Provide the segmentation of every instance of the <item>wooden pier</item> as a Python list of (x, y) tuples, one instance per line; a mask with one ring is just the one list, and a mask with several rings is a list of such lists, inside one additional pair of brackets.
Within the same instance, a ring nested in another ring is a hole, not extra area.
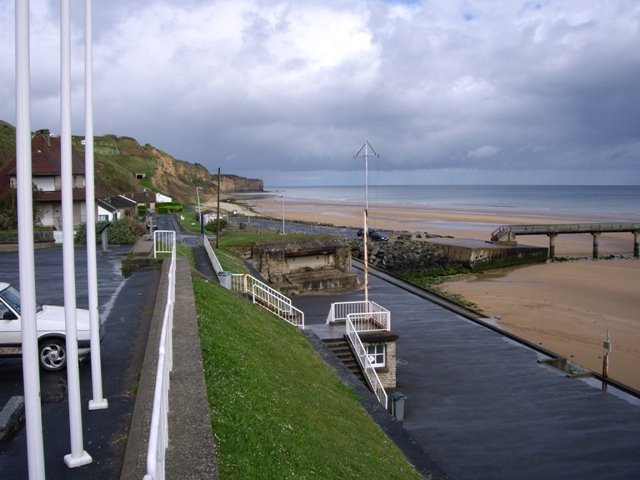
[(547, 235), (549, 238), (549, 258), (555, 258), (555, 237), (560, 234), (581, 234), (588, 233), (593, 236), (593, 259), (599, 258), (599, 236), (603, 233), (616, 233), (625, 232), (633, 234), (634, 241), (633, 254), (636, 258), (640, 257), (640, 246), (639, 242), (640, 234), (640, 223), (575, 223), (573, 224), (540, 224), (518, 225), (502, 225), (492, 233), (491, 238), (492, 242), (507, 243), (516, 243), (516, 237), (519, 235)]

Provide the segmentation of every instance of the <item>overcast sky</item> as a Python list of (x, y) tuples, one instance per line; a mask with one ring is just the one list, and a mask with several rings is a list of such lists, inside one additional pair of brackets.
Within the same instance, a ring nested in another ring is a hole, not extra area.
[[(210, 0), (94, 0), (94, 57), (95, 133), (133, 136), (142, 144), (149, 143), (181, 159), (205, 165), (209, 169), (264, 179), (267, 186), (361, 184), (364, 160), (353, 156), (367, 139), (381, 156), (368, 163), (379, 184), (535, 183), (546, 184), (640, 184), (640, 3), (636, 0), (439, 0), (410, 2), (369, 0), (216, 1)], [(59, 1), (31, 0), (32, 129), (48, 128), (59, 134)], [(0, 6), (0, 118), (15, 124), (14, 1), (1, 1)], [(73, 133), (84, 134), (84, 1), (73, 0)]]

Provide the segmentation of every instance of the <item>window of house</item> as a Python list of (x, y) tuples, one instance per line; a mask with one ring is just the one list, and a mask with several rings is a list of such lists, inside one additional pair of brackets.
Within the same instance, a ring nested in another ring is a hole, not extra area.
[(369, 360), (374, 367), (384, 367), (386, 363), (385, 355), (386, 349), (384, 344), (375, 344), (371, 345), (367, 345), (366, 347)]

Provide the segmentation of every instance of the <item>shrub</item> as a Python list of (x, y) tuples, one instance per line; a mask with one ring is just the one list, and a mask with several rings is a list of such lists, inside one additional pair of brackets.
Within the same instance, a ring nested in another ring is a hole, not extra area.
[[(145, 233), (143, 226), (137, 220), (127, 217), (113, 221), (108, 228), (108, 242), (111, 244), (118, 244), (122, 245), (135, 243), (138, 238)], [(86, 243), (86, 224), (81, 224), (76, 230), (75, 243), (80, 244)], [(96, 232), (100, 231), (106, 222), (103, 221), (96, 224)], [(96, 235), (96, 241), (100, 241), (100, 235)]]
[(156, 204), (156, 213), (164, 214), (169, 213), (179, 212), (183, 210), (183, 205), (178, 202), (164, 202)]
[(215, 233), (216, 232), (218, 227), (218, 222), (219, 224), (219, 230), (222, 231), (226, 228), (228, 224), (227, 220), (223, 219), (214, 219), (216, 220), (211, 220), (204, 226), (205, 230)]

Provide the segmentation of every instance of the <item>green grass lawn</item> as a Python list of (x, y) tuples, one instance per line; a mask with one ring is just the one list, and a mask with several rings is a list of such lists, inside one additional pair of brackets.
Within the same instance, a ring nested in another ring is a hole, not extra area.
[(216, 284), (194, 277), (193, 281), (211, 419), (217, 450), (220, 479), (420, 479), (419, 475), (396, 447), (370, 418), (359, 403), (353, 390), (344, 386), (314, 350), (301, 332), (267, 312), (243, 300)]
[(249, 273), (248, 269), (241, 259), (234, 255), (222, 249), (217, 249), (213, 248), (214, 252), (224, 271), (229, 271), (235, 273)]

